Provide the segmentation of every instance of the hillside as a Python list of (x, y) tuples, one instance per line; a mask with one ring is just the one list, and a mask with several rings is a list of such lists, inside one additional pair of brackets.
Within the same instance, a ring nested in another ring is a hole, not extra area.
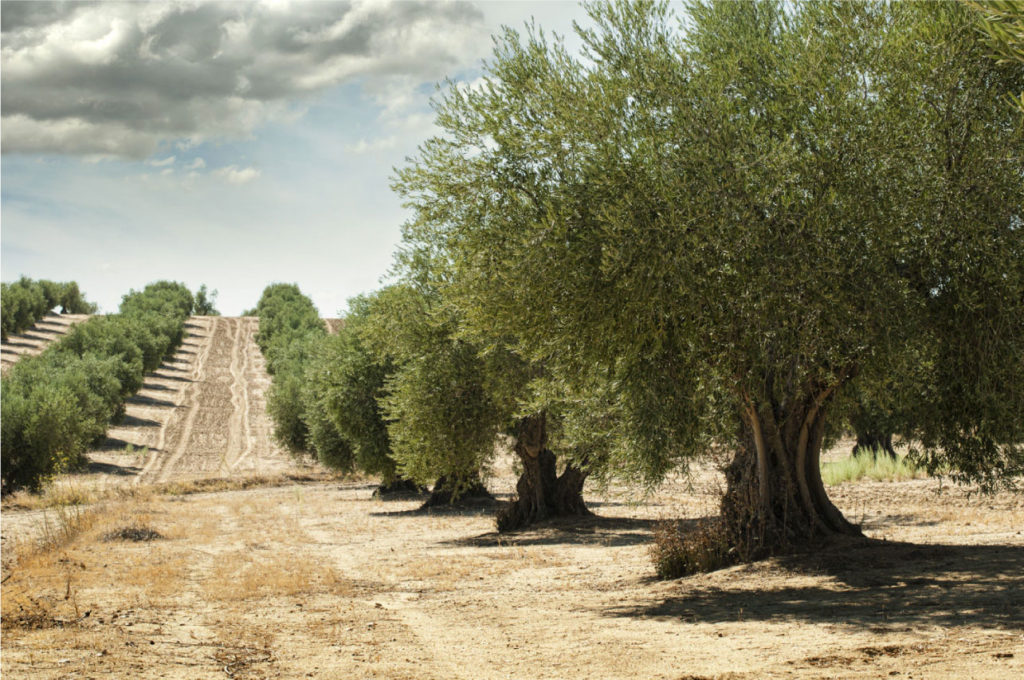
[(0, 361), (4, 372), (22, 358), (39, 354), (50, 344), (66, 334), (73, 325), (89, 318), (87, 314), (61, 314), (51, 313), (23, 333), (19, 334), (12, 334), (0, 347)]

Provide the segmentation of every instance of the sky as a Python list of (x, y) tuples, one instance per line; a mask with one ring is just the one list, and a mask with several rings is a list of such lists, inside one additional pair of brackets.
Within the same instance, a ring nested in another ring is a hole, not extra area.
[(194, 290), (202, 284), (218, 291), (216, 305), (223, 315), (237, 315), (255, 306), (264, 287), (271, 282), (297, 283), (326, 318), (342, 314), (349, 297), (378, 289), (390, 266), (407, 212), (389, 186), (394, 172), (435, 132), (430, 102), (439, 82), (473, 83), (494, 46), (491, 37), (504, 25), (519, 28), (532, 18), (543, 29), (566, 35), (571, 49), (580, 45), (572, 34), (572, 20), (587, 23), (586, 13), (574, 2), (467, 2), (354, 0), (350, 2), (17, 2), (6, 0), (0, 6), (0, 279), (9, 282), (21, 276), (78, 282), (87, 299), (114, 313), (124, 293), (160, 279), (181, 281)]

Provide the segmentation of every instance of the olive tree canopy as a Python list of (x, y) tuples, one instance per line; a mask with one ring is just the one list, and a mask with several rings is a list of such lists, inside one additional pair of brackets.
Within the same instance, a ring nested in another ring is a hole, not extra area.
[(538, 30), (504, 32), (479, 87), (449, 87), (435, 104), (441, 134), (426, 141), (395, 183), (416, 215), (404, 228), (406, 252), (428, 252), (445, 272), (441, 293), (460, 313), (461, 333), (484, 346), (498, 337), (566, 383), (603, 371), (616, 414), (614, 455), (657, 474), (708, 452), (712, 443), (731, 441), (736, 452), (722, 513), (736, 540), (758, 549), (832, 533), (858, 533), (829, 502), (820, 478), (819, 457), (830, 404), (853, 383), (864, 389), (911, 371), (917, 392), (909, 407), (925, 461), (987, 484), (1006, 479), (1024, 467), (1024, 160), (1020, 115), (1000, 102), (1024, 77), (1019, 68), (987, 58), (970, 10), (958, 4), (873, 4), (834, 2), (692, 2), (680, 27), (662, 3), (641, 1), (589, 5), (595, 28), (580, 32), (586, 48), (576, 56)]

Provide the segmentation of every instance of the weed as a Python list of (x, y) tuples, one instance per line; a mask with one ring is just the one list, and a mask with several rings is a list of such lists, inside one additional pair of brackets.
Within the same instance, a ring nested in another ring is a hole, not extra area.
[(925, 469), (916, 465), (904, 457), (893, 458), (886, 454), (862, 453), (837, 462), (822, 464), (822, 479), (828, 486), (867, 478), (876, 481), (901, 481), (927, 477)]
[(132, 524), (106, 533), (102, 537), (104, 541), (120, 541), (144, 542), (164, 538), (160, 533), (148, 527), (136, 524)]
[(654, 541), (651, 547), (651, 555), (658, 577), (664, 579), (676, 578), (697, 573), (713, 571), (729, 565), (732, 561), (726, 529), (720, 520), (702, 520), (695, 527), (687, 529), (677, 522), (665, 521), (656, 526), (654, 533)]

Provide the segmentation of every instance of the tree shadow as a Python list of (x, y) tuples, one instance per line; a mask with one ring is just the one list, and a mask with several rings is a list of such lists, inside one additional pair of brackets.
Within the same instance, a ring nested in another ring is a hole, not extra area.
[(142, 389), (158, 391), (177, 391), (176, 388), (150, 382), (146, 381), (143, 385)]
[(38, 348), (37, 344), (30, 343), (19, 340), (8, 339), (8, 340), (3, 342), (3, 347), (12, 347), (26, 349), (33, 349)]
[(141, 467), (129, 465), (120, 465), (94, 461), (90, 461), (85, 467), (82, 472), (86, 474), (98, 474), (120, 476), (137, 476), (141, 471)]
[(795, 620), (812, 623), (828, 623), (869, 629), (926, 624), (945, 626), (972, 625), (984, 628), (1024, 630), (1024, 546), (1002, 545), (967, 546), (896, 543), (868, 539), (845, 542), (817, 552), (775, 559), (771, 567), (795, 576), (825, 576), (831, 579), (819, 585), (794, 585), (751, 587), (764, 577), (761, 572), (749, 578), (749, 568), (740, 568), (733, 574), (724, 574), (723, 585), (701, 586), (685, 578), (678, 582), (680, 593), (657, 602), (606, 610), (608, 616), (671, 619), (700, 622)]
[(654, 528), (660, 520), (634, 518), (604, 517), (593, 515), (586, 517), (558, 518), (538, 523), (522, 530), (504, 533), (493, 531), (475, 536), (451, 540), (444, 543), (456, 546), (488, 547), (514, 545), (521, 546), (576, 545), (628, 546), (651, 542)]
[(158, 372), (150, 373), (150, 377), (152, 377), (161, 380), (175, 381), (180, 382), (187, 382), (189, 383), (194, 382), (191, 378), (183, 377), (185, 376), (169, 375), (162, 375)]
[(136, 454), (144, 449), (150, 452), (159, 452), (159, 449), (149, 447), (125, 440), (120, 438), (107, 436), (94, 447), (93, 451), (107, 453), (126, 453), (130, 445)]
[[(166, 407), (175, 408), (178, 406), (170, 401), (155, 398), (137, 394), (125, 400), (125, 403), (135, 405), (143, 406)], [(146, 389), (151, 389), (148, 385)]]
[(493, 499), (486, 501), (457, 502), (452, 504), (425, 505), (424, 501), (430, 498), (430, 492), (420, 494), (389, 494), (376, 498), (384, 502), (405, 501), (421, 501), (420, 505), (413, 509), (389, 511), (370, 512), (370, 516), (385, 517), (418, 516), (454, 516), (475, 517), (492, 515), (498, 503)]
[(22, 339), (35, 340), (39, 342), (48, 342), (54, 339), (57, 333), (45, 332), (47, 331), (39, 332), (27, 331), (18, 335)]
[(925, 515), (918, 513), (903, 513), (899, 514), (888, 514), (865, 519), (859, 522), (859, 526), (863, 529), (876, 530), (892, 527), (906, 527), (910, 526), (923, 527), (928, 527), (940, 525), (943, 521), (936, 519), (930, 519)]
[(159, 427), (161, 423), (150, 419), (142, 418), (128, 414), (125, 414), (117, 425), (123, 427)]

